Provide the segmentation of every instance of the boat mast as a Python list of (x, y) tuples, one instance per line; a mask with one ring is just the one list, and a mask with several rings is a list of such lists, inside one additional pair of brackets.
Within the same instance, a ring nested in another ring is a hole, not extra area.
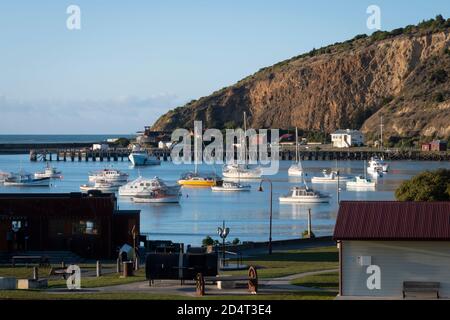
[[(247, 166), (247, 148), (246, 133), (247, 129), (246, 120), (246, 114), (245, 110), (243, 115), (244, 119), (244, 133), (243, 140), (244, 146), (243, 144), (244, 150), (244, 164), (246, 168)], [(241, 142), (242, 144), (242, 140), (241, 138)]]
[(383, 121), (383, 116), (381, 116), (380, 123), (380, 141), (381, 139), (380, 143), (381, 149), (382, 151), (384, 147), (383, 142), (383, 126), (384, 128)]

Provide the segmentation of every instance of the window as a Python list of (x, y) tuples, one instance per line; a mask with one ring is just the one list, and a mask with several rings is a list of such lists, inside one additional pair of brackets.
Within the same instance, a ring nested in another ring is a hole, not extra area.
[(96, 222), (92, 220), (81, 220), (81, 221), (73, 223), (73, 227), (72, 230), (73, 234), (84, 235), (98, 235), (99, 233), (98, 227)]

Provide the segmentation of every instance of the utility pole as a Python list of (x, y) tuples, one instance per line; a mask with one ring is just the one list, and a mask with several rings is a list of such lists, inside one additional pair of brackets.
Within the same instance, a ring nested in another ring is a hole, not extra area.
[(380, 142), (381, 150), (385, 149), (384, 148), (383, 137), (383, 130), (384, 126), (383, 121), (383, 116), (381, 116), (380, 131), (380, 137), (381, 141)]

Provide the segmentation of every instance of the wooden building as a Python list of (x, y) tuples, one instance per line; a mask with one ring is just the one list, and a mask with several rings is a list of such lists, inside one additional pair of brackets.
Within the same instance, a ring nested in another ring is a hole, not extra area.
[(40, 194), (26, 193), (0, 194), (0, 253), (13, 252), (40, 251), (71, 251), (85, 258), (115, 258), (118, 247), (126, 243), (132, 246), (139, 233), (140, 223), (140, 210), (117, 210), (117, 201), (114, 194), (104, 193), (89, 193), (91, 194), (73, 193), (56, 194), (50, 193)]
[[(436, 292), (432, 292), (432, 286), (437, 290), (440, 297), (450, 298), (450, 202), (396, 202), (392, 201), (368, 202), (344, 201), (340, 205), (334, 235), (334, 239), (338, 242), (340, 262), (340, 284), (339, 293), (342, 298), (356, 297), (403, 298), (403, 293), (411, 283), (422, 290), (421, 294), (436, 298)], [(412, 295), (419, 294), (413, 291)], [(427, 286), (430, 290), (424, 290)]]

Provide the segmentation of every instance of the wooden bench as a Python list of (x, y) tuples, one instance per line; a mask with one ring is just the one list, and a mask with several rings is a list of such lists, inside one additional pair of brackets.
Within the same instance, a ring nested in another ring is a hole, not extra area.
[(46, 267), (50, 266), (49, 260), (48, 257), (42, 256), (29, 256), (26, 255), (22, 256), (13, 256), (11, 259), (12, 263), (12, 267), (15, 267), (18, 261), (23, 261), (28, 267), (28, 264), (39, 264), (40, 267)]
[(216, 283), (219, 281), (247, 281), (248, 289), (251, 294), (256, 294), (258, 289), (258, 278), (256, 268), (250, 265), (248, 272), (248, 276), (226, 276), (220, 275), (213, 277), (204, 277), (201, 273), (197, 274), (196, 281), (196, 292), (198, 296), (205, 296), (205, 282), (211, 282)]
[(54, 268), (56, 267), (52, 267), (49, 273), (49, 276), (55, 275), (56, 276), (60, 276), (65, 280), (66, 280), (68, 276), (72, 275), (75, 272), (67, 272), (67, 268), (60, 267)]
[(438, 282), (428, 282), (410, 281), (407, 281), (403, 282), (403, 298), (407, 297), (406, 296), (406, 293), (412, 292), (417, 293), (435, 293), (438, 299), (439, 299), (439, 293), (440, 283)]

